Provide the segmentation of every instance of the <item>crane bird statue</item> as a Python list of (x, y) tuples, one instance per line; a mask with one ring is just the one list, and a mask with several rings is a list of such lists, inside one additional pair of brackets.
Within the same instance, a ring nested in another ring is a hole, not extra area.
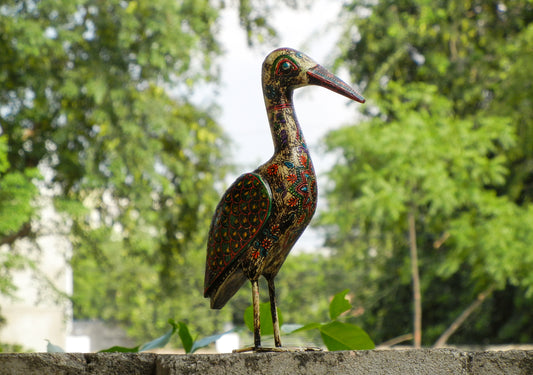
[(275, 347), (281, 347), (280, 335), (276, 304), (274, 279), (291, 249), (310, 221), (315, 211), (317, 198), (316, 177), (309, 152), (295, 114), (292, 97), (294, 89), (308, 85), (319, 85), (363, 104), (365, 100), (359, 93), (301, 52), (287, 48), (273, 50), (266, 58), (262, 67), (262, 88), (275, 151), (271, 159), (252, 172), (241, 175), (225, 192), (215, 211), (210, 228), (207, 249), (204, 296), (210, 298), (211, 308), (221, 309), (247, 280), (251, 280), (254, 318), (254, 350), (261, 350), (258, 280), (262, 274), (268, 283)]

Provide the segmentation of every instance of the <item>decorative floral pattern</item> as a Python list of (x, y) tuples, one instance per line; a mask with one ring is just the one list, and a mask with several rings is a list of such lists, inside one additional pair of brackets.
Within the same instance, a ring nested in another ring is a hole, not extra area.
[(295, 174), (291, 174), (287, 176), (286, 179), (289, 183), (295, 183), (297, 180), (298, 179), (296, 175)]
[[(288, 56), (283, 55), (270, 65), (263, 65), (263, 90), (275, 148), (274, 157), (251, 174), (245, 175), (228, 189), (217, 209), (212, 224), (208, 246), (206, 277), (204, 294), (208, 296), (226, 279), (225, 272), (233, 272), (233, 265), (236, 260), (247, 278), (253, 279), (262, 274), (275, 276), (293, 245), (310, 221), (315, 211), (317, 198), (316, 179), (308, 149), (295, 116), (291, 98), (292, 90), (286, 91), (290, 80), (298, 80), (300, 73), (298, 62), (306, 57), (295, 51), (290, 51)], [(250, 182), (252, 186), (250, 192), (243, 188)]]
[(293, 49), (281, 48), (271, 52), (263, 64), (262, 75), (264, 99), (274, 144), (274, 154), (272, 158), (253, 172), (243, 175), (227, 190), (217, 208), (210, 229), (208, 242), (204, 296), (211, 297), (211, 308), (222, 308), (248, 278), (252, 282), (254, 311), (254, 349), (261, 347), (258, 307), (257, 281), (262, 274), (269, 282), (269, 292), (272, 305), (272, 320), (274, 327), (274, 342), (277, 347), (282, 346), (279, 334), (279, 322), (276, 312), (276, 299), (273, 281), (293, 246), (310, 221), (315, 211), (317, 196), (316, 178), (308, 150), (294, 112), (292, 97), (294, 88), (310, 84), (319, 84), (362, 103), (365, 99), (308, 57)]
[(278, 170), (278, 166), (277, 164), (273, 164), (267, 167), (267, 173), (272, 176), (276, 174), (277, 174)]
[(240, 177), (225, 193), (215, 211), (209, 235), (207, 259), (207, 271), (205, 275), (206, 291), (212, 284), (235, 260), (261, 230), (270, 213), (272, 201), (269, 190), (259, 175), (249, 173)]

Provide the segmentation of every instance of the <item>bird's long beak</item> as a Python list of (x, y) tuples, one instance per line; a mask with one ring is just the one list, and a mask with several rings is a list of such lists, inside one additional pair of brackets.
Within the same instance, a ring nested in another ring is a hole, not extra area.
[(331, 73), (320, 65), (318, 65), (306, 71), (309, 78), (309, 83), (314, 85), (318, 85), (329, 89), (348, 98), (356, 101), (360, 103), (364, 103), (365, 99), (362, 95), (348, 85), (339, 78)]

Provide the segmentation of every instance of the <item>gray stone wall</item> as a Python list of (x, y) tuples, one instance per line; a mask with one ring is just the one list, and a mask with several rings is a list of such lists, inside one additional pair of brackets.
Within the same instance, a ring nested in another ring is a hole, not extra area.
[(380, 375), (430, 374), (485, 375), (499, 374), (516, 375), (533, 375), (533, 351), (469, 352), (450, 349), (423, 349), (421, 350), (379, 350), (367, 351), (272, 353), (238, 354), (200, 354), (188, 355), (97, 353), (86, 354), (76, 353), (41, 353), (19, 354), (0, 354), (0, 375), (31, 375), (35, 374), (66, 375), (77, 374), (164, 375), (227, 374), (242, 375), (246, 374), (309, 375), (321, 374)]

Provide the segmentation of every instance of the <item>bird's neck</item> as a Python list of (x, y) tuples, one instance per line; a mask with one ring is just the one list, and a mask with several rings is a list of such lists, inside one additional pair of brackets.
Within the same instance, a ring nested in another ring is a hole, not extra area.
[(283, 151), (285, 152), (298, 149), (302, 147), (307, 149), (306, 143), (297, 119), (294, 108), (291, 96), (287, 97), (283, 97), (275, 101), (266, 100), (267, 113), (276, 154)]

